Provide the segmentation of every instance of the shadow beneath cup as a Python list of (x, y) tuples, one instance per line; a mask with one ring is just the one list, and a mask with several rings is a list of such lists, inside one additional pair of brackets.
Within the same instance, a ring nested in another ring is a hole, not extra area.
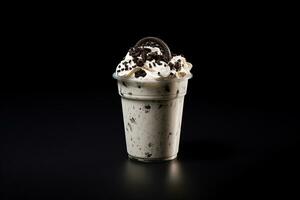
[(121, 173), (122, 181), (119, 183), (120, 185), (122, 195), (130, 199), (191, 199), (193, 194), (197, 191), (191, 183), (191, 177), (187, 175), (182, 165), (177, 159), (170, 161), (162, 163), (143, 163), (128, 159), (128, 160), (123, 163)]
[(180, 160), (186, 161), (201, 160), (224, 160), (229, 159), (235, 156), (236, 152), (236, 148), (234, 148), (234, 146), (230, 144), (219, 143), (212, 141), (201, 141), (197, 140), (195, 141), (183, 141), (180, 143), (179, 156), (178, 156)]

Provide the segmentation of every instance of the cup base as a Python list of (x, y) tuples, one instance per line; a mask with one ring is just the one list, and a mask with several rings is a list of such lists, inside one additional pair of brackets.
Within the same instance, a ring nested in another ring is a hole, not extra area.
[(170, 157), (162, 158), (144, 158), (133, 156), (129, 154), (128, 155), (129, 159), (141, 162), (147, 162), (145, 163), (154, 162), (160, 162), (169, 161), (173, 160), (177, 158), (177, 154)]

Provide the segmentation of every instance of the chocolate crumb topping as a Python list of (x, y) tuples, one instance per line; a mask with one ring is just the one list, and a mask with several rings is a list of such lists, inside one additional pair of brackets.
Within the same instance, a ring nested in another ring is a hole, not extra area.
[(146, 59), (149, 61), (152, 61), (154, 59), (151, 54), (148, 54)]
[(146, 53), (147, 55), (146, 51), (142, 51), (142, 54), (141, 55), (143, 63), (147, 62), (146, 61), (146, 56), (147, 58)]
[(133, 57), (133, 62), (136, 63), (138, 59), (138, 57)]
[(160, 60), (156, 60), (155, 62), (159, 65), (161, 65), (162, 64)]
[(174, 63), (169, 62), (170, 69), (172, 70), (176, 69), (174, 70), (179, 71), (181, 68), (181, 64), (179, 60), (177, 61), (173, 64)]
[(136, 65), (140, 67), (142, 67), (144, 65), (144, 61), (142, 59), (138, 59), (136, 62)]
[[(171, 53), (169, 48), (161, 39), (154, 37), (146, 37), (137, 42), (135, 46), (129, 49), (128, 54), (131, 57), (126, 56), (120, 63), (117, 67), (116, 71), (118, 76), (123, 76), (124, 70), (125, 72), (124, 76), (127, 78), (132, 76), (136, 78), (142, 77), (149, 78), (153, 78), (155, 77), (150, 77), (147, 75), (154, 73), (158, 76), (161, 77), (164, 71), (168, 71), (168, 78), (181, 78), (185, 76), (181, 71), (184, 65), (185, 64), (181, 62), (186, 60), (183, 58), (177, 57), (173, 59), (173, 57), (178, 55)], [(155, 70), (156, 67), (167, 67), (164, 69), (159, 68), (159, 70)], [(121, 72), (121, 74), (117, 73)]]
[(151, 51), (151, 49), (149, 48), (144, 48), (144, 49), (146, 53), (150, 53)]
[(181, 69), (181, 65), (179, 61), (178, 60), (175, 64), (174, 69), (175, 67), (176, 71), (179, 71)]
[(141, 77), (145, 77), (147, 73), (142, 69), (139, 69), (139, 70), (135, 72), (135, 78)]

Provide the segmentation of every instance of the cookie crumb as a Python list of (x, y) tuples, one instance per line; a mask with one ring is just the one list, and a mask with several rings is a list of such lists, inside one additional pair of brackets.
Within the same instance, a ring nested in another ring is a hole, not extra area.
[(145, 109), (151, 109), (151, 106), (149, 105), (145, 105)]
[(152, 154), (148, 152), (145, 153), (145, 154), (148, 158), (152, 156)]
[(130, 117), (130, 122), (133, 123), (135, 123), (136, 122), (134, 117), (132, 117), (131, 119)]
[(130, 131), (132, 131), (132, 127), (130, 123), (128, 123), (128, 128), (129, 126)]
[(167, 86), (166, 84), (165, 89), (167, 92), (170, 92), (170, 88), (168, 84)]
[(135, 78), (141, 77), (145, 77), (147, 74), (143, 69), (139, 69), (139, 70), (135, 72)]

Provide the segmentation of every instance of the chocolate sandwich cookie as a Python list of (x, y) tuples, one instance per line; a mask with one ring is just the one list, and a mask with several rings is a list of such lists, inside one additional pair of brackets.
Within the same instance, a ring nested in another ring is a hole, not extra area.
[(171, 52), (167, 44), (162, 40), (156, 37), (145, 37), (138, 41), (134, 47), (135, 48), (148, 46), (153, 47), (157, 47), (162, 51), (163, 57), (162, 55), (161, 60), (166, 60), (164, 61), (169, 62), (171, 60), (172, 56)]

